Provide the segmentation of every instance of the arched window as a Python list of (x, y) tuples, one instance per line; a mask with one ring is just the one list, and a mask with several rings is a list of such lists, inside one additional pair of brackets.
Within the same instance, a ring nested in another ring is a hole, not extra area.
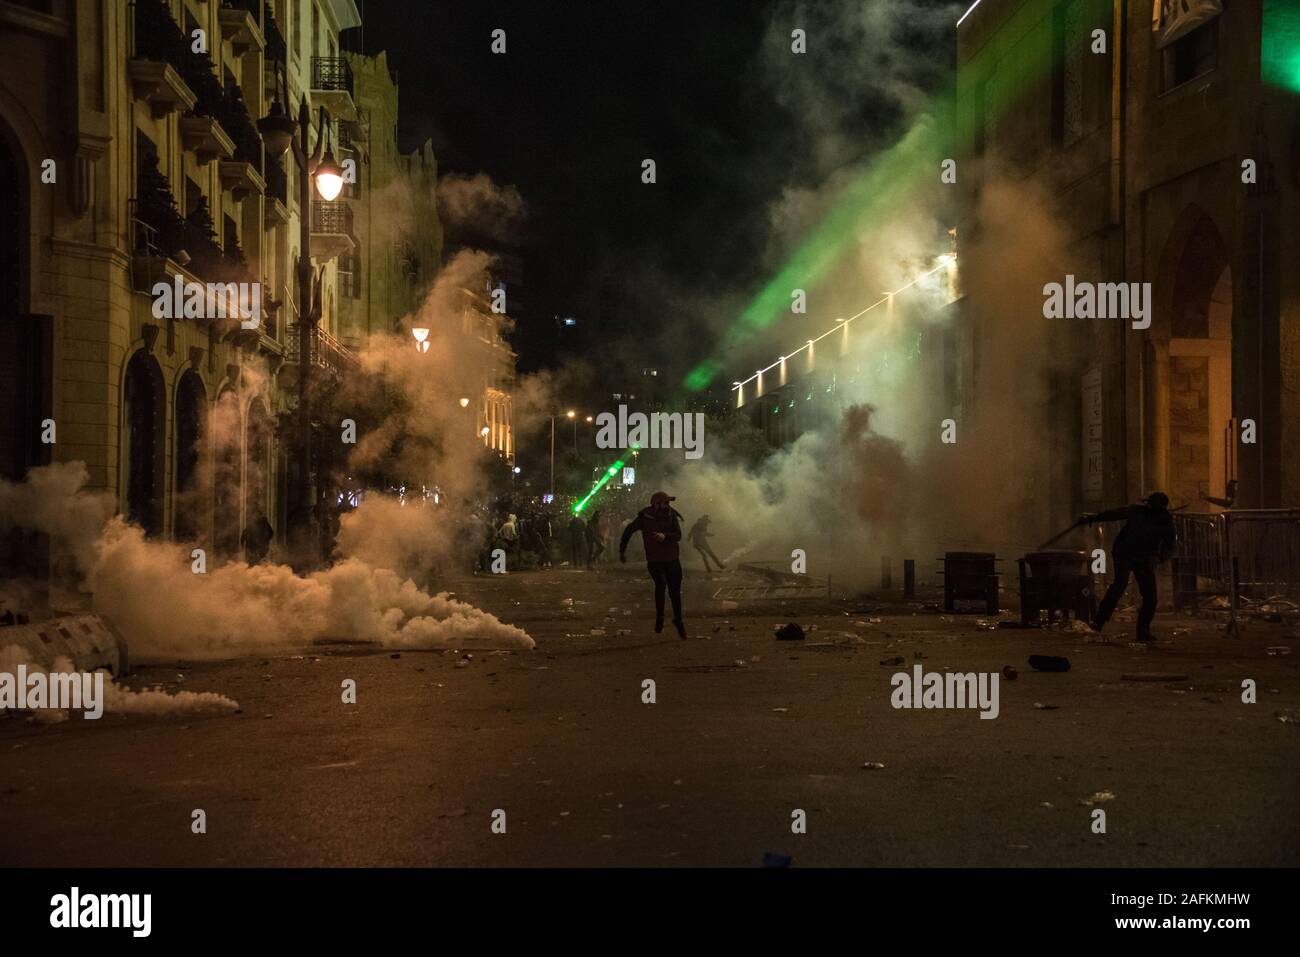
[(155, 358), (143, 349), (136, 352), (128, 363), (125, 380), (126, 480), (126, 506), (128, 520), (142, 527), (149, 536), (159, 535), (163, 528), (163, 507), (165, 388), (162, 372)]
[(174, 417), (175, 460), (174, 538), (183, 541), (193, 541), (199, 538), (203, 530), (204, 502), (198, 479), (198, 469), (200, 457), (200, 439), (203, 432), (207, 398), (201, 377), (193, 370), (189, 370), (182, 377), (178, 387)]

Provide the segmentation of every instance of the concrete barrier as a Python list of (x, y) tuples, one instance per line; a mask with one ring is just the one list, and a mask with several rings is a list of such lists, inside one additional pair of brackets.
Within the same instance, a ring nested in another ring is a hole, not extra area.
[(50, 670), (58, 657), (66, 657), (72, 662), (75, 670), (88, 672), (104, 667), (115, 676), (125, 675), (129, 667), (126, 642), (110, 621), (102, 616), (87, 614), (59, 617), (32, 624), (0, 627), (0, 664), (14, 657), (13, 647), (20, 652), (19, 661)]

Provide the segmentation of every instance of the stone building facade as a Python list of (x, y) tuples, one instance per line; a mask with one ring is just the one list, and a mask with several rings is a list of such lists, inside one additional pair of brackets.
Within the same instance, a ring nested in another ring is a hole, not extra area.
[(1150, 329), (1113, 321), (1082, 322), (1060, 336), (1070, 373), (1061, 382), (1060, 431), (1068, 436), (1055, 471), (1074, 511), (1133, 500), (1153, 489), (1166, 489), (1176, 506), (1212, 511), (1204, 496), (1223, 497), (1234, 481), (1238, 506), (1300, 506), (1300, 318), (1300, 277), (1286, 265), (1297, 258), (1297, 237), (1282, 225), (1296, 216), (1300, 195), (1296, 147), (1300, 97), (1285, 81), (1300, 49), (1300, 17), (1281, 2), (1156, 3), (1120, 0), (981, 0), (969, 8), (957, 29), (958, 158), (967, 199), (959, 237), (977, 232), (976, 201), (981, 186), (995, 174), (1047, 191), (1069, 242), (1070, 267), (1078, 280), (1150, 282), (1154, 301)]
[[(256, 126), (278, 94), (276, 62), (282, 63), (293, 113), (301, 96), (329, 109), (335, 145), (339, 127), (358, 122), (338, 36), (361, 22), (352, 0), (0, 0), (0, 173), (4, 182), (0, 304), (0, 409), (0, 475), (19, 480), (32, 465), (53, 461), (85, 461), (91, 487), (115, 495), (119, 509), (153, 536), (209, 543), (220, 555), (240, 556), (243, 531), (265, 516), (281, 540), (285, 524), (288, 451), (277, 422), (294, 404), (297, 226), (299, 215), (294, 163), (265, 156)], [(176, 281), (259, 284), (263, 312), (257, 329), (212, 316), (217, 303), (209, 291), (204, 318), (157, 312), (153, 287)], [(342, 215), (313, 203), (313, 259), (323, 270), (322, 360), (344, 354), (330, 346), (339, 323), (336, 256), (355, 242)], [(23, 562), (21, 541), (6, 544), (8, 564)], [(55, 424), (55, 442), (42, 441), (45, 422)]]

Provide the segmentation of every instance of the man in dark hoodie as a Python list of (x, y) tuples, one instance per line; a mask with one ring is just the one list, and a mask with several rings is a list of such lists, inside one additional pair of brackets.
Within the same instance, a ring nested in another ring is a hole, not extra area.
[(655, 584), (655, 601), (656, 611), (655, 632), (660, 633), (663, 629), (665, 589), (671, 601), (673, 612), (673, 623), (682, 639), (688, 638), (682, 617), (681, 596), (682, 568), (679, 558), (679, 543), (682, 537), (680, 522), (682, 517), (668, 504), (676, 499), (661, 490), (651, 496), (649, 507), (641, 510), (623, 531), (619, 549), (620, 561), (626, 562), (626, 548), (633, 534), (638, 531), (642, 533), (648, 571)]
[(1166, 560), (1174, 548), (1176, 536), (1172, 518), (1168, 510), (1169, 498), (1162, 492), (1154, 492), (1139, 504), (1081, 517), (1081, 524), (1124, 520), (1125, 524), (1113, 543), (1114, 578), (1099, 607), (1092, 626), (1099, 632), (1104, 628), (1126, 588), (1131, 574), (1136, 579), (1142, 600), (1137, 622), (1137, 641), (1144, 642), (1155, 640), (1149, 629), (1157, 606), (1157, 585), (1155, 565)]

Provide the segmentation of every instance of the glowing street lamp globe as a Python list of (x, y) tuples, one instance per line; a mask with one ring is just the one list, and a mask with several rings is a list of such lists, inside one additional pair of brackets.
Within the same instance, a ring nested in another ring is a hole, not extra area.
[(462, 408), (467, 408), (470, 402), (469, 398), (465, 397), (461, 397), (459, 400), (459, 403)]
[(341, 191), (343, 184), (343, 176), (342, 171), (335, 160), (332, 150), (327, 150), (316, 169), (314, 176), (317, 190), (323, 199), (328, 202), (335, 200)]

